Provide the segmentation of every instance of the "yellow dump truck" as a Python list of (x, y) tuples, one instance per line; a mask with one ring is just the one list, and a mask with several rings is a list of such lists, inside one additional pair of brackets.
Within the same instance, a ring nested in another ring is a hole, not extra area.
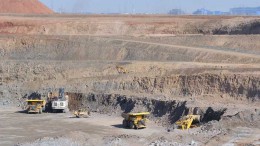
[(147, 117), (150, 113), (148, 112), (141, 112), (139, 113), (122, 113), (122, 116), (124, 119), (122, 123), (123, 125), (123, 127), (133, 129), (137, 129), (146, 128), (146, 124), (148, 120)]
[(45, 100), (27, 100), (27, 113), (36, 113), (40, 114), (44, 111), (46, 102)]
[(181, 119), (176, 122), (175, 123), (177, 127), (175, 127), (183, 130), (191, 128), (196, 126), (195, 124), (200, 122), (200, 115), (188, 115), (181, 118)]

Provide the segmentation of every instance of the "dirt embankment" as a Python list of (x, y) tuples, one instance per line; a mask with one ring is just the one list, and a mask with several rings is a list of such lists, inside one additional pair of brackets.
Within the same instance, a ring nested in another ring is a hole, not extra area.
[(141, 98), (135, 97), (130, 97), (114, 94), (90, 94), (70, 93), (70, 109), (73, 110), (80, 108), (85, 108), (90, 110), (93, 112), (98, 112), (104, 114), (108, 114), (121, 115), (122, 112), (134, 112), (147, 111), (151, 112), (151, 119), (165, 126), (169, 126), (172, 125), (184, 115), (191, 114), (201, 114), (202, 118), (202, 122), (208, 122), (214, 120), (220, 120), (222, 115), (225, 113), (226, 109), (214, 109), (211, 107), (206, 107), (202, 108), (196, 107), (190, 107), (186, 106), (186, 101), (167, 100), (166, 101), (159, 99), (158, 100), (145, 97)]
[[(149, 41), (141, 41), (99, 37), (81, 36), (56, 36), (36, 37), (26, 36), (20, 37), (8, 36), (0, 39), (0, 56), (5, 59), (18, 60), (65, 60), (112, 60), (123, 61), (127, 60), (150, 61), (176, 61), (218, 63), (260, 63), (260, 58), (257, 54), (253, 54), (255, 50), (247, 51), (247, 47), (241, 48), (241, 52), (231, 50), (226, 50), (220, 47), (220, 49), (200, 47), (176, 45), (160, 43), (153, 43)], [(232, 43), (231, 41), (227, 40), (226, 43)]]
[(69, 109), (74, 110), (80, 108), (85, 108), (92, 112), (96, 112), (104, 114), (113, 115), (121, 115), (122, 112), (132, 112), (149, 111), (151, 114), (149, 119), (154, 121), (159, 124), (169, 128), (173, 128), (174, 123), (178, 120), (183, 116), (189, 114), (196, 114), (201, 115), (201, 122), (206, 123), (212, 121), (220, 121), (222, 118), (224, 124), (228, 123), (232, 120), (235, 120), (232, 122), (242, 123), (244, 124), (248, 122), (252, 124), (256, 124), (258, 122), (260, 111), (259, 109), (250, 109), (244, 110), (243, 107), (235, 112), (232, 113), (231, 108), (225, 107), (219, 107), (216, 105), (205, 104), (204, 106), (195, 106), (192, 101), (165, 100), (160, 99), (156, 99), (145, 97), (124, 96), (117, 94), (89, 94), (73, 93), (69, 93), (70, 98), (70, 102)]
[[(88, 34), (95, 35), (124, 35), (128, 36), (153, 35), (167, 35), (190, 34), (223, 34), (227, 35), (238, 34), (259, 34), (259, 23), (260, 21), (258, 17), (228, 17), (206, 16), (208, 17), (194, 16), (179, 17), (169, 16), (124, 16), (120, 15), (116, 16), (96, 15), (81, 16), (62, 15), (58, 16), (43, 16), (44, 21), (33, 16), (21, 19), (18, 16), (8, 17), (1, 16), (4, 18), (0, 21), (0, 33), (25, 34), (61, 35), (84, 35)], [(6, 25), (11, 24), (13, 25)]]
[[(124, 81), (117, 83), (109, 83), (99, 84), (96, 88), (102, 87), (104, 89), (110, 88), (105, 85), (111, 85), (112, 89), (125, 90), (144, 92), (151, 93), (168, 93), (168, 95), (183, 96), (192, 96), (211, 95), (215, 94), (216, 95), (227, 95), (232, 97), (241, 98), (245, 97), (251, 100), (259, 100), (260, 92), (259, 88), (260, 84), (259, 80), (260, 80), (259, 76), (237, 75), (225, 75), (209, 74), (205, 74), (193, 75), (182, 75), (162, 77), (136, 77), (131, 81)], [(102, 90), (101, 88), (98, 89)]]
[(40, 1), (36, 0), (0, 0), (0, 13), (10, 13), (27, 14), (50, 14), (55, 13), (52, 10), (48, 8), (43, 4)]
[[(153, 63), (141, 66), (140, 62), (125, 65), (123, 66), (131, 72), (127, 74), (122, 74), (117, 71), (116, 67), (119, 62), (111, 62), (107, 64), (103, 62), (94, 61), (84, 62), (73, 62), (69, 61), (61, 62), (43, 62), (39, 63), (39, 61), (3, 61), (0, 65), (0, 79), (3, 90), (1, 93), (4, 97), (20, 98), (31, 92), (39, 91), (41, 93), (46, 93), (49, 88), (54, 88), (65, 87), (67, 91), (76, 92), (81, 92), (85, 93), (89, 92), (100, 93), (113, 93), (135, 95), (164, 95), (170, 99), (180, 97), (193, 97), (199, 99), (203, 97), (202, 99), (209, 97), (225, 98), (239, 100), (259, 101), (260, 94), (259, 87), (260, 83), (259, 72), (258, 74), (259, 68), (241, 68), (233, 69), (234, 65), (230, 67), (214, 67), (216, 66), (203, 67), (196, 65), (190, 67), (182, 63), (176, 64), (169, 64), (169, 66), (164, 66), (162, 63), (157, 65)], [(174, 67), (176, 66), (182, 66), (182, 69)], [(248, 70), (252, 72), (252, 74), (248, 74)], [(181, 72), (187, 72), (184, 74)]]

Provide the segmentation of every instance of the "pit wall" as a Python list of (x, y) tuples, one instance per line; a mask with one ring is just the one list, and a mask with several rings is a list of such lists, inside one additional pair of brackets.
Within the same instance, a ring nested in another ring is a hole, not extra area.
[[(137, 75), (142, 73), (140, 72), (125, 74), (120, 74), (117, 72), (115, 67), (110, 70), (104, 72), (100, 71), (91, 71), (91, 66), (86, 66), (84, 62), (82, 64), (70, 62), (59, 63), (59, 66), (55, 63), (51, 63), (47, 66), (43, 63), (23, 62), (1, 62), (0, 71), (1, 90), (0, 95), (8, 97), (22, 96), (26, 93), (39, 91), (44, 89), (64, 87), (67, 91), (72, 92), (78, 91), (82, 93), (86, 93), (90, 92), (97, 93), (115, 93), (129, 95), (143, 94), (158, 95), (163, 95), (170, 98), (174, 97), (200, 97), (206, 95), (211, 95), (215, 97), (225, 97), (237, 100), (241, 100), (260, 101), (260, 78), (258, 74), (228, 73), (224, 74), (220, 72), (218, 73), (199, 73), (187, 75), (183, 75), (173, 74), (167, 76), (168, 72), (164, 75), (157, 75), (157, 76), (148, 74), (147, 76)], [(79, 78), (73, 78), (75, 71), (85, 72), (89, 74), (85, 78), (83, 74), (78, 74)], [(96, 78), (97, 75), (103, 78)], [(107, 68), (105, 64), (102, 68)], [(113, 76), (116, 78), (111, 78)]]
[(172, 46), (160, 44), (155, 44), (144, 42), (139, 42), (116, 39), (94, 37), (74, 36), (70, 37), (66, 36), (55, 36), (33, 37), (29, 36), (17, 37), (10, 36), (6, 37), (0, 38), (0, 59), (11, 60), (49, 60), (58, 61), (77, 60), (81, 61), (86, 60), (111, 60), (124, 61), (128, 60), (141, 61), (174, 61), (195, 62), (218, 63), (241, 63), (245, 64), (260, 63), (260, 58), (255, 55), (244, 55), (211, 49), (197, 49), (184, 47)]
[(163, 100), (151, 99), (146, 97), (138, 98), (140, 97), (127, 96), (116, 94), (89, 94), (73, 93), (69, 93), (69, 107), (71, 111), (81, 108), (87, 109), (92, 112), (96, 112), (104, 114), (113, 115), (121, 115), (122, 112), (142, 112), (146, 111), (151, 112), (150, 119), (164, 126), (169, 126), (173, 124), (178, 120), (184, 115), (191, 114), (199, 114), (202, 116), (201, 121), (206, 122), (214, 120), (220, 120), (226, 109), (214, 109), (211, 107), (202, 108), (198, 107), (187, 107), (186, 101), (169, 100), (165, 101)]
[(100, 89), (100, 90), (105, 89), (113, 89), (117, 88), (117, 90), (128, 90), (143, 93), (141, 92), (152, 93), (165, 93), (169, 95), (182, 96), (190, 96), (194, 97), (202, 95), (216, 95), (233, 97), (240, 100), (242, 99), (246, 99), (254, 101), (258, 101), (260, 98), (260, 78), (256, 76), (232, 75), (202, 74), (197, 75), (181, 75), (161, 77), (135, 77), (131, 82), (123, 81), (120, 83), (113, 83), (113, 82), (109, 84), (108, 82), (102, 84), (98, 84), (93, 87), (97, 90)]
[[(119, 16), (109, 16), (103, 15), (98, 16), (94, 15), (80, 16), (75, 16), (71, 17), (70, 15), (53, 16), (49, 15), (49, 17), (43, 16), (31, 17), (31, 19), (12, 16), (8, 18), (9, 17), (1, 16), (0, 27), (0, 33), (5, 34), (29, 34), (52, 35), (83, 35), (87, 34), (98, 35), (138, 35), (161, 34), (167, 34), (171, 35), (178, 34), (225, 34), (225, 35), (232, 34), (259, 34), (259, 23), (260, 21), (258, 17), (250, 17), (220, 16), (180, 16), (182, 17), (174, 16), (144, 16), (140, 15), (134, 16)], [(39, 17), (43, 17), (40, 20)]]

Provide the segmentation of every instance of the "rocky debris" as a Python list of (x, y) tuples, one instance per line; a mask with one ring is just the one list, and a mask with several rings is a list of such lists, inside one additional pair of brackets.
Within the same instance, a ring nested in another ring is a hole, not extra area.
[(199, 127), (198, 129), (194, 130), (195, 131), (190, 133), (193, 135), (197, 135), (201, 137), (211, 137), (211, 138), (221, 134), (223, 134), (227, 132), (227, 130), (222, 127), (218, 121), (211, 121), (209, 122), (204, 124)]
[(201, 144), (201, 143), (194, 141), (196, 140), (190, 140), (192, 141), (188, 142), (189, 141), (181, 143), (175, 142), (173, 141), (175, 140), (167, 140), (166, 138), (162, 137), (159, 138), (155, 141), (150, 143), (149, 146), (189, 146), (187, 145), (192, 146), (199, 146), (197, 145)]
[(260, 20), (252, 20), (250, 21), (239, 23), (233, 26), (227, 25), (223, 26), (219, 28), (216, 28), (213, 30), (212, 31), (213, 34), (220, 35), (228, 34), (231, 35), (248, 34), (259, 34), (260, 32)]
[(81, 143), (81, 144), (76, 141), (66, 138), (62, 137), (55, 138), (49, 137), (46, 137), (42, 138), (30, 143), (18, 144), (15, 145), (18, 146), (49, 146), (53, 145), (58, 146), (63, 146), (67, 145), (74, 146), (82, 146), (86, 145)]
[(139, 139), (140, 137), (136, 135), (122, 134), (120, 135), (114, 136), (110, 136), (104, 137), (104, 139), (114, 137), (126, 139), (130, 139), (131, 138), (135, 139)]
[(69, 133), (60, 136), (50, 137), (46, 137), (40, 138), (32, 142), (25, 143), (19, 144), (16, 145), (18, 146), (51, 146), (49, 145), (62, 146), (68, 145), (71, 146), (86, 146), (95, 145), (89, 141), (89, 139), (90, 137), (88, 133), (86, 133), (78, 131), (74, 131), (70, 132), (67, 132)]
[(129, 146), (139, 143), (137, 142), (144, 143), (142, 142), (142, 138), (139, 138), (141, 137), (135, 135), (122, 134), (120, 135), (115, 135), (107, 136), (103, 137), (104, 145), (112, 146), (119, 145), (117, 146), (121, 145), (120, 146), (122, 145)]
[[(48, 65), (44, 65), (45, 63), (36, 62), (32, 61), (20, 62), (3, 61), (1, 63), (1, 70), (0, 74), (2, 82), (1, 88), (5, 89), (1, 93), (4, 97), (13, 96), (11, 97), (18, 96), (22, 97), (29, 92), (31, 93), (37, 91), (41, 93), (46, 93), (49, 88), (54, 88), (65, 87), (67, 91), (74, 92), (114, 93), (124, 92), (134, 94), (148, 94), (162, 98), (167, 97), (169, 99), (175, 97), (192, 97), (198, 100), (199, 96), (210, 95), (220, 98), (227, 99), (243, 100), (247, 101), (248, 100), (257, 102), (260, 98), (260, 92), (258, 86), (260, 86), (259, 77), (257, 74), (248, 75), (236, 73), (235, 74), (229, 73), (222, 74), (216, 73), (204, 73), (184, 75), (173, 74), (169, 75), (150, 75), (146, 77), (141, 75), (132, 74), (128, 74), (126, 79), (125, 77), (118, 74), (114, 68), (115, 73), (111, 68), (108, 75), (104, 72), (95, 70), (91, 71), (92, 67), (86, 65), (86, 69), (82, 69), (83, 64), (72, 63), (74, 62), (61, 63), (57, 66), (56, 62), (49, 62)], [(118, 76), (118, 78), (109, 79), (111, 76)], [(79, 78), (75, 78), (78, 74)], [(80, 70), (80, 73), (75, 71)], [(96, 78), (96, 75), (101, 77)]]
[[(223, 116), (223, 121), (231, 121), (235, 123), (236, 122), (243, 123), (247, 123), (249, 125), (256, 125), (253, 123), (260, 121), (260, 109), (254, 109), (256, 110), (251, 111), (253, 110), (246, 110), (238, 112), (237, 113), (233, 115), (229, 115)], [(258, 126), (259, 128), (259, 125)]]

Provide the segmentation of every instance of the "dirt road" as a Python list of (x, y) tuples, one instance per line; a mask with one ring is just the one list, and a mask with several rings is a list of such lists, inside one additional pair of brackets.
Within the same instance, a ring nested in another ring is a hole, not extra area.
[(61, 113), (28, 114), (20, 112), (17, 112), (17, 109), (0, 109), (0, 116), (0, 146), (19, 145), (27, 146), (50, 145), (76, 145), (78, 146), (93, 145), (159, 145), (212, 145), (221, 144), (228, 145), (248, 143), (259, 145), (259, 129), (255, 129), (246, 127), (238, 127), (229, 132), (216, 128), (220, 126), (218, 122), (213, 122), (215, 129), (213, 130), (208, 129), (210, 125), (205, 125), (201, 127), (191, 129), (187, 131), (176, 130), (167, 131), (166, 127), (157, 126), (154, 122), (150, 121), (147, 128), (141, 130), (125, 129), (121, 127), (122, 118), (118, 116), (112, 116), (94, 113), (93, 112), (91, 118), (76, 118), (70, 113), (65, 114)]
[[(65, 114), (61, 113), (54, 114), (49, 113), (39, 114), (29, 114), (17, 112), (16, 110), (0, 110), (1, 115), (0, 120), (1, 121), (0, 126), (0, 145), (14, 145), (18, 143), (30, 142), (44, 137), (52, 137), (63, 136), (72, 132), (79, 132), (87, 133), (92, 140), (97, 139), (103, 140), (101, 139), (106, 136), (120, 135), (124, 134), (129, 135), (134, 135), (138, 137), (148, 137), (155, 134), (162, 133), (166, 132), (165, 128), (157, 126), (152, 123), (149, 124), (149, 128), (141, 130), (135, 130), (125, 129), (121, 127), (122, 118), (118, 117), (96, 114), (92, 114), (91, 118), (76, 118), (70, 113)], [(102, 141), (99, 142), (102, 144)]]

